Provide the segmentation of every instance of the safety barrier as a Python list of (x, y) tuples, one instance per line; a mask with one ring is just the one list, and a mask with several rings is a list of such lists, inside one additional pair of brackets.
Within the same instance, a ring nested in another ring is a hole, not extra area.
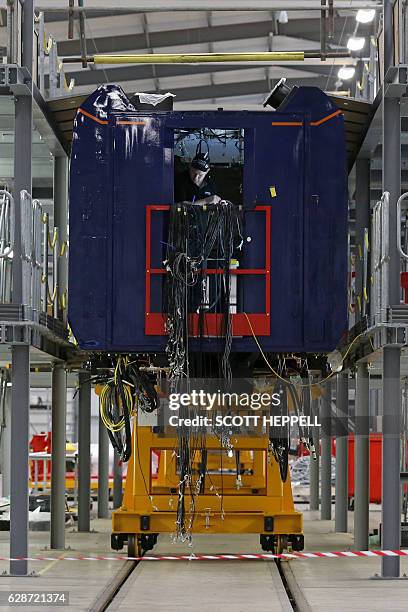
[(389, 199), (390, 196), (389, 192), (384, 192), (380, 201), (376, 203), (373, 211), (372, 222), (372, 246), (371, 259), (372, 281), (371, 314), (375, 323), (379, 323), (386, 322), (387, 318), (388, 296), (389, 272)]
[(32, 200), (31, 195), (27, 191), (23, 190), (20, 197), (21, 215), (21, 250), (23, 273), (22, 271), (23, 284), (22, 288), (23, 304), (31, 307), (34, 312), (40, 312), (41, 308), (41, 286), (42, 264), (42, 242), (41, 238), (42, 230), (42, 209), (40, 203), (36, 200)]
[[(380, 200), (374, 206), (371, 223), (371, 246), (369, 240), (369, 228), (364, 228), (363, 240), (362, 244), (357, 244), (355, 256), (350, 252), (349, 259), (350, 263), (349, 270), (348, 290), (349, 298), (349, 316), (350, 326), (355, 324), (355, 313), (359, 312), (362, 317), (369, 314), (368, 305), (370, 298), (371, 302), (370, 314), (374, 324), (387, 322), (388, 318), (389, 298), (389, 266), (390, 258), (389, 235), (389, 218), (390, 196), (389, 192), (384, 192)], [(408, 191), (400, 196), (396, 204), (397, 216), (397, 246), (401, 259), (401, 286), (405, 292), (404, 302), (408, 305), (408, 232), (407, 228), (408, 214), (403, 218), (402, 207), (403, 203), (408, 197)], [(360, 259), (362, 272), (361, 294), (357, 293), (355, 280), (356, 272), (356, 258)], [(369, 290), (370, 278), (369, 268), (371, 268), (371, 296)], [(405, 225), (405, 232), (401, 230)]]
[[(22, 304), (31, 308), (34, 320), (38, 320), (39, 312), (51, 314), (57, 319), (66, 306), (67, 298), (66, 293), (59, 292), (58, 277), (59, 257), (66, 257), (67, 244), (60, 241), (58, 228), (54, 227), (51, 236), (50, 231), (49, 215), (43, 212), (43, 208), (40, 202), (32, 197), (26, 190), (21, 190), (20, 197), (21, 248), (22, 274)], [(13, 252), (15, 245), (15, 234), (14, 230), (15, 208), (13, 196), (7, 190), (0, 190), (0, 303), (6, 304), (12, 302), (12, 274)], [(52, 256), (52, 265), (50, 266), (50, 256)]]
[(408, 549), (400, 549), (396, 550), (379, 550), (319, 552), (291, 552), (274, 554), (272, 553), (247, 554), (243, 553), (235, 554), (197, 554), (191, 553), (187, 555), (148, 555), (132, 557), (121, 555), (102, 555), (48, 556), (22, 557), (0, 557), (0, 561), (30, 561), (34, 562), (39, 561), (210, 561), (214, 560), (227, 561), (235, 560), (246, 561), (252, 561), (256, 560), (267, 561), (278, 559), (284, 559), (288, 560), (295, 559), (324, 559), (344, 558), (351, 559), (381, 557), (399, 557), (408, 556)]
[(0, 190), (0, 302), (9, 302), (11, 298), (12, 270), (12, 263), (14, 240), (14, 200), (12, 195), (6, 190)]
[(403, 260), (408, 260), (408, 253), (404, 249), (402, 242), (402, 234), (401, 230), (402, 220), (402, 202), (408, 198), (408, 191), (400, 196), (397, 202), (397, 246), (400, 254)]
[[(43, 246), (43, 273), (42, 277), (43, 287), (43, 304), (46, 304), (52, 308), (52, 313), (55, 318), (58, 318), (59, 309), (64, 310), (66, 306), (66, 294), (61, 295), (58, 300), (59, 285), (58, 278), (58, 261), (60, 257), (66, 256), (66, 243), (60, 243), (59, 228), (55, 226), (51, 237), (49, 226), (49, 216), (46, 212), (43, 216), (44, 231)], [(52, 255), (52, 275), (49, 270), (49, 258), (50, 252)], [(50, 287), (50, 279), (51, 281), (51, 290)]]

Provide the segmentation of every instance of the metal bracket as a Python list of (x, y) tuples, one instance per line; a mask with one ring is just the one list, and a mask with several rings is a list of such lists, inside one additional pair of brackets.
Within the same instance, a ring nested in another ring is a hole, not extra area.
[(21, 67), (15, 64), (0, 64), (0, 93), (11, 93), (20, 96), (31, 96), (31, 89), (29, 85), (31, 82), (31, 76), (26, 68)]
[(402, 247), (401, 232), (401, 213), (402, 203), (408, 196), (408, 192), (404, 192), (399, 198), (397, 202), (397, 247), (402, 258), (408, 259), (408, 254), (404, 252)]
[(400, 65), (389, 68), (384, 78), (384, 96), (391, 98), (400, 98), (407, 94), (408, 88), (408, 65)]
[(347, 369), (359, 362), (366, 362), (375, 353), (386, 347), (397, 347), (402, 348), (408, 346), (408, 323), (403, 325), (395, 323), (382, 323), (370, 327), (362, 333), (361, 337), (355, 344), (352, 350), (343, 364), (344, 369)]

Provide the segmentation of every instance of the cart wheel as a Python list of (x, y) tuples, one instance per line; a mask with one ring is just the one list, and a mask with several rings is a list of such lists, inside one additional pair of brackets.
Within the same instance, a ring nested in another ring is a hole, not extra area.
[(134, 534), (129, 534), (128, 537), (128, 557), (133, 557), (137, 558), (142, 556), (141, 540), (139, 535)]
[(276, 536), (275, 544), (274, 549), (275, 547), (274, 554), (282, 554), (285, 549), (286, 549), (288, 544), (288, 540), (287, 536), (280, 534)]

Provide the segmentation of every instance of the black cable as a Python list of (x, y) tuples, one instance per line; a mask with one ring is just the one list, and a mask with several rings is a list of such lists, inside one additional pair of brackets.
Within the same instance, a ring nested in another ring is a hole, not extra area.
[[(231, 377), (230, 356), (232, 341), (232, 324), (230, 308), (231, 279), (230, 268), (237, 238), (242, 242), (242, 237), (237, 209), (229, 202), (203, 207), (183, 202), (172, 207), (170, 214), (165, 265), (167, 273), (163, 294), (163, 310), (166, 314), (166, 325), (168, 336), (166, 351), (170, 368), (170, 378), (177, 385), (177, 380), (203, 374), (205, 367), (202, 350), (196, 359), (191, 356), (189, 350), (190, 323), (191, 313), (198, 313), (198, 328), (199, 346), (203, 346), (205, 332), (208, 336), (206, 313), (215, 310), (216, 315), (222, 314), (221, 323), (216, 334), (224, 339), (223, 351), (217, 354), (218, 367), (214, 371), (214, 358), (205, 357), (209, 372), (204, 374), (223, 378), (229, 381)], [(205, 430), (196, 432), (181, 425), (178, 430), (178, 465), (180, 476), (176, 523), (178, 535), (183, 538), (187, 535), (185, 498), (187, 486), (191, 497), (190, 528), (194, 520), (196, 487), (198, 493), (205, 491), (205, 475), (207, 471), (207, 457), (205, 449)], [(224, 436), (220, 435), (221, 469), (221, 505), (223, 506), (224, 485), (223, 466)], [(202, 454), (198, 472), (198, 479), (194, 485), (194, 457), (199, 448)], [(214, 275), (203, 272), (214, 258), (216, 267), (222, 270), (221, 274)], [(184, 406), (178, 416), (192, 416)], [(205, 283), (208, 283), (208, 304), (205, 293)]]

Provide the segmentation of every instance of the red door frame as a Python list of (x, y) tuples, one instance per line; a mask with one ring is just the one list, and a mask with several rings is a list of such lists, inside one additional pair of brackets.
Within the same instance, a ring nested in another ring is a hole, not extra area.
[[(247, 313), (255, 334), (262, 336), (270, 336), (271, 280), (271, 207), (266, 205), (259, 205), (254, 208), (254, 212), (265, 212), (265, 268), (259, 269), (231, 269), (231, 275), (265, 275), (265, 313)], [(151, 268), (151, 224), (153, 212), (170, 210), (170, 205), (146, 205), (146, 265), (145, 288), (145, 335), (166, 335), (165, 323), (166, 317), (164, 313), (150, 313), (151, 297), (151, 275), (166, 274), (166, 270), (162, 268)], [(223, 315), (216, 313), (204, 314), (204, 327), (206, 336), (220, 336), (222, 325)], [(248, 336), (252, 334), (248, 321), (244, 313), (231, 314), (232, 330), (233, 336)], [(199, 334), (199, 314), (191, 313), (189, 323), (189, 328), (193, 337)], [(206, 274), (223, 274), (223, 269), (206, 269)]]

